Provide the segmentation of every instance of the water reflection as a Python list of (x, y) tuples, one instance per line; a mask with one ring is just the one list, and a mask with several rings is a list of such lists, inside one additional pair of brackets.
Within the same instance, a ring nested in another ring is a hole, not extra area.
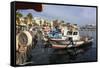
[(88, 51), (92, 49), (92, 43), (90, 43), (90, 44), (84, 47), (75, 48), (65, 49), (61, 49), (47, 48), (42, 48), (44, 47), (39, 48), (37, 47), (33, 49), (31, 59), (30, 57), (30, 61), (33, 63), (27, 64), (25, 65), (34, 65), (49, 64), (58, 64), (61, 63), (59, 64), (66, 63), (77, 62), (88, 61), (92, 59), (87, 60), (89, 59), (87, 59), (82, 57), (87, 57), (88, 58), (90, 57), (84, 54), (89, 53)]
[[(81, 56), (84, 56), (84, 53), (87, 52), (88, 50), (91, 49), (91, 45), (92, 45), (92, 43), (85, 47), (81, 47), (81, 48), (70, 48), (70, 49), (55, 49), (54, 52), (49, 56), (49, 61), (51, 64), (54, 64), (54, 63), (70, 63), (70, 62), (79, 62), (80, 60), (79, 60), (81, 58)], [(80, 57), (79, 57), (80, 56)], [(87, 60), (88, 61), (88, 60)]]

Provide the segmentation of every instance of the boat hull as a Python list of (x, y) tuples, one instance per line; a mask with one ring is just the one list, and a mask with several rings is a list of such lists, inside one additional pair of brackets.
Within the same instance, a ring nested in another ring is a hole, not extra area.
[[(63, 44), (65, 45), (61, 44), (56, 44), (52, 43), (52, 48), (59, 48), (57, 49), (61, 48), (59, 49), (64, 48), (71, 48), (80, 47), (84, 47), (92, 45), (93, 40), (92, 39), (90, 40), (86, 41), (88, 42), (83, 41), (75, 42), (77, 44), (70, 45), (72, 44)], [(54, 41), (53, 40), (53, 42), (54, 42)], [(57, 43), (57, 42), (56, 41), (56, 43)]]

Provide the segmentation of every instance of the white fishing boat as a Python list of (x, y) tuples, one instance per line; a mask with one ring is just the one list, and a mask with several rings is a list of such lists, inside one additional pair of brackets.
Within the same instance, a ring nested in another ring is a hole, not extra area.
[[(51, 43), (53, 48), (71, 48), (71, 47), (80, 47), (80, 46), (85, 46), (88, 45), (93, 42), (93, 38), (88, 36), (80, 36), (80, 34), (78, 30), (67, 30), (66, 33), (64, 34), (64, 35), (60, 35), (60, 37), (59, 37), (59, 34), (54, 34), (58, 36), (55, 38), (55, 37), (50, 37), (50, 43)], [(65, 35), (65, 34), (67, 34)], [(58, 37), (58, 38), (57, 38)]]

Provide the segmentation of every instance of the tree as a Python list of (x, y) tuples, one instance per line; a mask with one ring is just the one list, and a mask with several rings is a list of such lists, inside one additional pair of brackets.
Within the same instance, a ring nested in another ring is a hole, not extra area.
[(31, 13), (29, 13), (28, 15), (27, 13), (28, 23), (28, 24), (32, 24), (32, 21), (33, 17)]
[(24, 23), (27, 24), (27, 17), (24, 17)]
[(24, 16), (19, 12), (16, 12), (16, 24), (20, 24), (20, 18)]

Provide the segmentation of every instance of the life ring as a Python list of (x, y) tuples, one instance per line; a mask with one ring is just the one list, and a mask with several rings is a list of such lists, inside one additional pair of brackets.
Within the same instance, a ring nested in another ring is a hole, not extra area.
[(19, 33), (18, 38), (18, 44), (21, 45), (25, 45), (30, 46), (28, 45), (32, 44), (32, 36), (30, 32), (28, 31), (23, 31)]

